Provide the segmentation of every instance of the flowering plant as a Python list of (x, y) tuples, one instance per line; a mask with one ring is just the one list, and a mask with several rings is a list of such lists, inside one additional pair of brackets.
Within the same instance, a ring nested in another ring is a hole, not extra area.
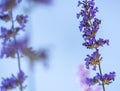
[[(25, 29), (27, 21), (28, 21), (28, 16), (21, 14), (14, 15), (14, 9), (20, 4), (22, 0), (4, 0), (0, 2), (0, 18), (1, 22), (5, 22), (7, 24), (4, 26), (0, 26), (0, 38), (2, 42), (1, 45), (2, 46), (0, 50), (0, 58), (9, 58), (9, 57), (13, 58), (17, 58), (18, 66), (18, 73), (16, 77), (13, 73), (11, 76), (12, 77), (3, 78), (0, 86), (0, 91), (6, 91), (19, 87), (20, 91), (23, 91), (26, 86), (23, 85), (23, 83), (26, 79), (27, 77), (23, 71), (21, 67), (21, 58), (24, 55), (29, 58), (29, 59), (32, 63), (33, 61), (41, 58), (42, 59), (46, 59), (46, 51), (44, 50), (35, 51), (30, 47), (28, 45), (28, 36), (22, 37), (24, 38), (18, 38), (19, 34), (25, 32), (26, 29)], [(7, 28), (8, 27), (10, 28)]]
[[(0, 58), (2, 58), (6, 57), (6, 58), (10, 57), (14, 58), (17, 57), (18, 63), (18, 69), (19, 71), (17, 76), (16, 76), (12, 74), (12, 76), (7, 78), (3, 78), (2, 83), (1, 81), (1, 85), (0, 87), (1, 91), (6, 91), (10, 89), (12, 89), (18, 87), (20, 88), (20, 91), (23, 91), (24, 88), (23, 83), (24, 81), (27, 77), (24, 73), (21, 68), (20, 56), (20, 52), (22, 52), (25, 44), (24, 45), (26, 39), (22, 39), (20, 42), (17, 38), (18, 33), (22, 31), (23, 30), (24, 30), (26, 22), (27, 22), (27, 16), (21, 15), (17, 15), (15, 19), (14, 19), (13, 15), (13, 11), (16, 6), (22, 1), (20, 0), (5, 0), (1, 2), (0, 7), (0, 19), (5, 22), (7, 22), (5, 23), (11, 22), (11, 25), (9, 29), (5, 27), (1, 26), (1, 33), (0, 37), (2, 40), (2, 47), (0, 51), (1, 51), (0, 54)], [(15, 26), (15, 23), (18, 23), (18, 26)]]
[[(115, 77), (115, 72), (110, 72), (109, 74), (105, 74), (103, 75), (101, 67), (101, 60), (104, 58), (102, 58), (100, 53), (99, 52), (99, 47), (104, 47), (102, 46), (106, 44), (109, 45), (109, 40), (108, 40), (101, 38), (97, 39), (96, 36), (100, 26), (101, 22), (102, 21), (97, 18), (96, 19), (96, 14), (98, 11), (98, 7), (95, 7), (95, 3), (94, 0), (85, 0), (81, 1), (78, 1), (78, 7), (81, 7), (81, 11), (78, 13), (77, 14), (77, 19), (80, 19), (80, 22), (79, 29), (83, 34), (83, 36), (82, 36), (85, 42), (83, 43), (83, 47), (84, 46), (88, 49), (90, 49), (94, 51), (91, 55), (87, 54), (87, 57), (85, 59), (85, 64), (87, 69), (90, 69), (91, 66), (93, 70), (96, 71), (96, 67), (98, 66), (99, 72), (97, 73), (96, 74), (93, 78), (86, 77), (86, 83), (91, 86), (92, 85), (94, 85), (98, 83), (100, 85), (102, 85), (103, 89), (103, 91), (105, 91), (105, 85), (108, 85), (114, 81)], [(80, 18), (81, 16), (81, 19)]]
[[(24, 81), (27, 77), (22, 70), (21, 65), (20, 57), (24, 55), (23, 54), (27, 56), (30, 60), (34, 60), (39, 58), (40, 56), (41, 58), (40, 52), (34, 52), (30, 46), (29, 48), (27, 44), (28, 42), (28, 38), (24, 37), (26, 38), (19, 39), (18, 35), (22, 32), (24, 32), (27, 21), (28, 16), (22, 15), (20, 14), (15, 16), (13, 10), (14, 12), (14, 8), (18, 6), (19, 3), (20, 5), (21, 0), (2, 0), (0, 4), (0, 20), (1, 20), (7, 24), (5, 26), (1, 26), (0, 31), (1, 31), (0, 38), (2, 41), (2, 47), (0, 50), (0, 57), (2, 58), (6, 57), (7, 59), (8, 57), (17, 58), (18, 64), (18, 72), (17, 76), (13, 74), (10, 76), (12, 77), (4, 78), (3, 79), (0, 86), (1, 91), (5, 91), (18, 87), (20, 88), (20, 91), (23, 91), (24, 87), (23, 83)], [(97, 19), (96, 16), (96, 12), (98, 12), (98, 8), (96, 7), (95, 6), (94, 0), (86, 0), (82, 1), (78, 1), (78, 7), (80, 7), (81, 5), (82, 9), (81, 12), (77, 14), (77, 18), (80, 19), (81, 16), (83, 18), (80, 20), (80, 24), (79, 28), (82, 33), (83, 33), (83, 37), (85, 41), (82, 45), (88, 48), (86, 49), (90, 49), (94, 51), (92, 54), (88, 54), (86, 58), (85, 59), (85, 65), (87, 69), (90, 69), (91, 65), (94, 71), (97, 67), (98, 65), (99, 71), (93, 78), (89, 78), (88, 79), (89, 75), (86, 75), (83, 82), (88, 88), (84, 90), (89, 90), (91, 85), (97, 84), (102, 85), (104, 91), (105, 91), (105, 87), (104, 86), (111, 83), (114, 79), (115, 75), (115, 72), (111, 72), (108, 74), (102, 74), (101, 65), (101, 60), (104, 58), (102, 58), (100, 53), (99, 52), (99, 47), (103, 46), (105, 44), (109, 45), (109, 40), (105, 40), (101, 38), (97, 39), (96, 36), (99, 29), (100, 23), (101, 25), (101, 20)], [(48, 0), (26, 0), (29, 1), (33, 1), (37, 2), (50, 1)], [(5, 27), (7, 26), (8, 23), (10, 23), (10, 26), (9, 28)]]

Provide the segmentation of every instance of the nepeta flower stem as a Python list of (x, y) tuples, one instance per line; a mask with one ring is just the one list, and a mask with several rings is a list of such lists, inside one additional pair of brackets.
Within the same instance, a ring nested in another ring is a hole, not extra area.
[[(21, 66), (20, 59), (19, 51), (17, 49), (17, 56), (18, 64), (19, 72), (21, 70)], [(23, 87), (21, 82), (20, 85), (20, 91), (23, 91)], [(15, 42), (16, 44), (16, 39), (14, 37)]]
[[(16, 51), (17, 57), (18, 62), (17, 60), (18, 64), (18, 68), (19, 72), (21, 71), (21, 67), (20, 58), (19, 52), (17, 46), (16, 49), (17, 53)], [(14, 22), (12, 10), (11, 11), (11, 17), (12, 21), (11, 19), (12, 25), (12, 30), (15, 31), (14, 24)], [(20, 91), (23, 91), (23, 87), (21, 82), (20, 85)], [(14, 43), (17, 44), (16, 37), (15, 35), (14, 38)]]
[[(100, 23), (101, 25), (101, 20), (97, 18), (96, 19), (96, 14), (98, 11), (98, 7), (95, 6), (95, 4), (94, 0), (81, 0), (81, 1), (79, 0), (78, 3), (78, 8), (79, 6), (81, 7), (81, 11), (78, 13), (77, 14), (77, 18), (80, 19), (80, 23), (79, 28), (82, 33), (83, 31), (83, 36), (82, 36), (85, 41), (83, 44), (83, 46), (84, 46), (88, 49), (96, 49), (96, 51), (94, 51), (91, 55), (87, 54), (87, 56), (84, 61), (86, 61), (85, 65), (88, 70), (90, 66), (92, 66), (94, 71), (96, 71), (96, 67), (98, 64), (99, 73), (95, 73), (97, 74), (92, 78), (87, 78), (86, 81), (87, 79), (86, 83), (91, 86), (92, 85), (98, 84), (97, 83), (101, 85), (103, 89), (103, 91), (105, 91), (105, 85), (108, 85), (114, 81), (115, 77), (115, 72), (111, 72), (108, 74), (104, 74), (104, 75), (102, 74), (101, 65), (100, 63), (102, 59), (101, 54), (99, 52), (99, 47), (104, 47), (102, 46), (106, 44), (109, 45), (109, 40), (105, 40), (102, 38), (97, 39), (96, 36), (97, 33), (99, 29)], [(81, 17), (82, 19), (79, 18)]]
[(105, 86), (103, 80), (104, 82), (103, 78), (101, 66), (102, 65), (98, 64), (100, 74), (102, 78), (102, 85), (103, 91), (105, 91)]

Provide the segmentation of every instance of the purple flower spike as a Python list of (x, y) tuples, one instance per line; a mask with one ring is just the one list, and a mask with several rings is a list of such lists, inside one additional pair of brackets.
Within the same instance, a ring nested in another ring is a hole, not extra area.
[[(24, 28), (27, 21), (27, 16), (22, 15), (18, 15), (16, 18), (16, 20), (14, 18), (14, 11), (13, 11), (17, 4), (18, 4), (23, 0), (1, 0), (0, 3), (0, 20), (4, 21), (6, 23), (10, 22), (11, 24), (4, 25), (8, 27), (10, 25), (11, 25), (9, 29), (8, 29), (5, 27), (0, 27), (0, 35), (1, 43), (0, 54), (0, 58), (3, 58), (4, 56), (9, 57), (15, 58), (16, 57), (18, 61), (18, 66), (19, 72), (17, 76), (16, 76), (12, 74), (11, 77), (6, 78), (2, 78), (2, 81), (0, 87), (0, 91), (6, 91), (19, 87), (20, 89), (20, 91), (23, 91), (24, 88), (23, 83), (25, 80), (27, 76), (24, 73), (21, 69), (20, 55), (20, 51), (21, 53), (25, 48), (27, 43), (27, 39), (22, 39), (22, 41), (19, 41), (20, 39), (16, 37), (19, 31), (19, 30), (23, 30), (23, 28)], [(16, 25), (16, 21), (17, 21), (17, 23), (21, 26)]]
[[(94, 85), (98, 83), (100, 84), (98, 85), (102, 85), (103, 89), (103, 91), (105, 91), (105, 86), (103, 85), (109, 85), (113, 80), (114, 82), (115, 76), (115, 72), (111, 72), (108, 74), (102, 75), (101, 62), (102, 58), (100, 53), (99, 52), (99, 47), (104, 47), (102, 46), (106, 44), (109, 45), (109, 40), (106, 40), (101, 38), (97, 39), (96, 36), (100, 26), (101, 22), (101, 20), (97, 18), (96, 19), (96, 14), (98, 11), (98, 7), (95, 7), (95, 3), (94, 0), (84, 0), (82, 1), (78, 1), (78, 7), (81, 7), (81, 9), (80, 13), (77, 13), (77, 19), (80, 19), (79, 29), (83, 34), (83, 36), (82, 36), (85, 42), (81, 45), (85, 46), (88, 49), (95, 50), (91, 55), (87, 54), (87, 56), (84, 61), (85, 61), (86, 68), (89, 69), (90, 69), (90, 66), (94, 67), (92, 69), (96, 71), (97, 65), (98, 67), (99, 73), (98, 73), (92, 78), (88, 78), (87, 77), (86, 82), (89, 86)], [(85, 90), (88, 91), (93, 91), (91, 90)]]

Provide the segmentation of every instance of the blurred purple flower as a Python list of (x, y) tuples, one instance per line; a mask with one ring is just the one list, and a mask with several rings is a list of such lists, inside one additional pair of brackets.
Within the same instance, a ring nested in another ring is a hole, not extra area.
[(2, 0), (0, 3), (0, 13), (2, 13), (6, 11), (8, 11), (14, 8), (17, 4), (21, 2), (23, 0)]
[(1, 14), (0, 16), (0, 19), (6, 22), (7, 22), (11, 20), (11, 17), (9, 13), (5, 14)]
[(25, 76), (24, 72), (21, 70), (20, 70), (17, 77), (20, 84), (22, 84), (25, 80), (27, 77), (28, 76)]
[(1, 27), (0, 31), (1, 29), (1, 33), (0, 38), (3, 39), (3, 44), (4, 44), (8, 41), (9, 41), (15, 37), (18, 33), (18, 30), (19, 32), (20, 28), (15, 28), (14, 32), (12, 29), (6, 29), (8, 28)]
[(28, 16), (21, 15), (17, 15), (16, 18), (16, 20), (21, 27), (21, 29), (24, 29), (25, 25), (26, 24), (28, 20), (27, 21)]
[(1, 88), (1, 91), (5, 91), (18, 87), (16, 86), (20, 86), (18, 85), (24, 82), (24, 81), (27, 77), (22, 70), (18, 73), (18, 76), (16, 77), (12, 74), (13, 75), (9, 78), (3, 78), (3, 80), (2, 80), (0, 88)]
[(0, 51), (1, 51), (0, 56), (2, 59), (5, 55), (5, 57), (10, 57), (14, 58), (17, 52), (18, 51), (23, 52), (26, 47), (27, 47), (28, 39), (27, 38), (23, 38), (23, 39), (17, 41), (16, 43), (14, 42), (3, 43), (2, 47)]

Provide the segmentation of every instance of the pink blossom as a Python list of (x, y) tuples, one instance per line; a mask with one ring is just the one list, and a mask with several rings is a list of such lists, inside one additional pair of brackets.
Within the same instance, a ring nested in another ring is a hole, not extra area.
[(99, 87), (95, 87), (93, 88), (86, 83), (86, 78), (90, 76), (90, 71), (88, 71), (87, 68), (86, 70), (84, 65), (80, 65), (78, 68), (78, 70), (77, 74), (78, 80), (80, 84), (80, 91), (101, 91), (101, 88)]

